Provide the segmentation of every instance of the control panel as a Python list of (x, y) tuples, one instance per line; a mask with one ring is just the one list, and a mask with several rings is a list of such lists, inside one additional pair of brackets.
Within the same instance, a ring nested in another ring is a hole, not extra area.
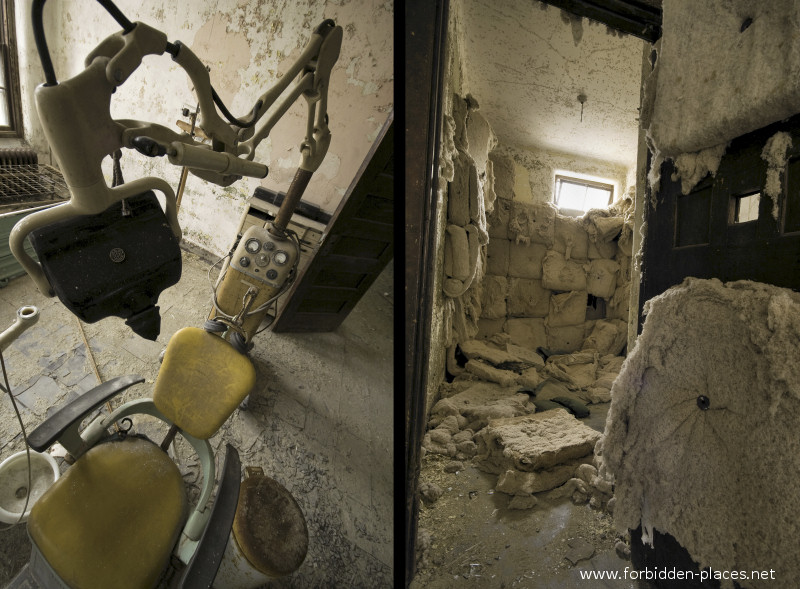
[(234, 253), (230, 263), (231, 267), (248, 276), (277, 289), (282, 287), (296, 262), (297, 256), (295, 245), (289, 238), (281, 239), (271, 234), (265, 227), (251, 226), (244, 233)]

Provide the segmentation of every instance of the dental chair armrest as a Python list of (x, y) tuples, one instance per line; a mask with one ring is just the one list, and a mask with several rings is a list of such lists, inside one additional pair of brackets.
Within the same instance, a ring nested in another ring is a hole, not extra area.
[(232, 445), (226, 443), (226, 453), (219, 485), (208, 523), (201, 537), (194, 554), (182, 574), (178, 587), (190, 589), (211, 589), (227, 545), (237, 508), (241, 481), (241, 464), (238, 452)]
[(56, 441), (72, 426), (77, 426), (83, 418), (109, 399), (135, 384), (143, 382), (144, 378), (138, 375), (129, 375), (115, 378), (99, 385), (81, 395), (60, 409), (42, 423), (28, 435), (28, 445), (37, 452), (43, 452)]

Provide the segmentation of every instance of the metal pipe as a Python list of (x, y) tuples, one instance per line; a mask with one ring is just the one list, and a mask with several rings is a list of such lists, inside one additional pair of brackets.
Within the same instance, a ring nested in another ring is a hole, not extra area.
[(314, 172), (312, 172), (298, 168), (284, 200), (278, 212), (274, 221), (269, 228), (270, 232), (276, 235), (283, 236), (286, 228), (296, 207), (299, 203), (308, 184)]
[(26, 330), (35, 324), (39, 318), (39, 310), (36, 306), (26, 305), (18, 309), (17, 314), (17, 318), (13, 324), (0, 334), (0, 353), (4, 350)]

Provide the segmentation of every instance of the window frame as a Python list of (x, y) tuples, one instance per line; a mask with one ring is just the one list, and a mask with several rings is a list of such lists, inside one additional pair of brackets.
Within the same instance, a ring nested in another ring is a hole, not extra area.
[(615, 185), (610, 183), (571, 176), (565, 174), (559, 173), (555, 175), (555, 181), (553, 195), (553, 204), (563, 213), (571, 214), (579, 216), (587, 212), (577, 209), (572, 209), (561, 206), (558, 202), (558, 198), (560, 191), (560, 187), (563, 182), (588, 188), (596, 188), (609, 191), (609, 198), (607, 206), (610, 206), (614, 201), (614, 195)]
[(3, 19), (0, 23), (0, 55), (4, 69), (6, 84), (5, 92), (9, 118), (9, 125), (0, 127), (0, 138), (19, 138), (23, 136), (23, 125), (21, 107), (21, 96), (19, 76), (19, 67), (15, 27), (15, 21), (14, 0), (0, 0), (0, 15)]

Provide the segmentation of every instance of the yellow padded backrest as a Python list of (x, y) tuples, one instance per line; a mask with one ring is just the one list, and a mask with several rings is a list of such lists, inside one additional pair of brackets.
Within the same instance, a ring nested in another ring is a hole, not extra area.
[(100, 444), (89, 450), (52, 485), (33, 506), (28, 523), (29, 535), (50, 565), (69, 586), (75, 589), (103, 589), (127, 587), (153, 587), (166, 566), (186, 516), (187, 506), (183, 479), (176, 465), (159, 447), (148, 441), (131, 437), (126, 440)]
[(175, 333), (168, 344), (154, 388), (153, 399), (156, 406), (165, 416), (189, 434), (201, 439), (207, 439), (211, 437), (251, 391), (255, 383), (255, 370), (249, 358), (235, 350), (231, 344), (219, 337), (198, 328), (186, 327)]

